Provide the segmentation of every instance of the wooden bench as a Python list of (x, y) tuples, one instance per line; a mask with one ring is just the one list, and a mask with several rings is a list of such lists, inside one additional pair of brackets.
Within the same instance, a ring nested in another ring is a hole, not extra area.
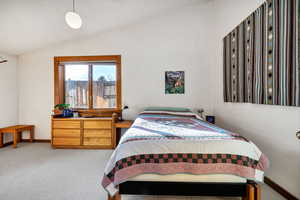
[(4, 147), (3, 146), (3, 137), (4, 133), (8, 133), (13, 135), (13, 147), (16, 148), (17, 148), (17, 143), (22, 141), (22, 132), (25, 131), (30, 131), (30, 137), (29, 141), (32, 142), (34, 141), (34, 125), (14, 125), (16, 126), (11, 126), (3, 128), (0, 129), (0, 148)]

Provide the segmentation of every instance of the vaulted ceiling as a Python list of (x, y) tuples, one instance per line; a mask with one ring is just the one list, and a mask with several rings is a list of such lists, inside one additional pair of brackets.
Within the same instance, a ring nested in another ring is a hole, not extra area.
[(150, 17), (154, 17), (171, 11), (178, 10), (182, 7), (198, 3), (206, 3), (210, 0), (76, 0), (76, 10), (81, 16), (83, 20), (83, 24), (82, 28), (78, 30), (74, 30), (70, 28), (65, 24), (64, 17), (65, 13), (72, 9), (72, 0), (0, 0), (0, 52), (17, 55), (33, 50), (60, 43), (60, 42), (83, 38), (116, 28), (144, 20)]

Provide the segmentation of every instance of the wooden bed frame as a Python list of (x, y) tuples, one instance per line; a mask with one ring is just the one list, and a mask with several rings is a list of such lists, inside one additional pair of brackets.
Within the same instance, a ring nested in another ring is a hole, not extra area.
[(121, 195), (140, 195), (177, 196), (211, 196), (242, 197), (243, 200), (261, 200), (261, 190), (260, 185), (255, 182), (249, 181), (246, 183), (202, 183), (170, 182), (147, 182), (133, 181), (129, 181), (123, 183), (119, 185), (119, 193), (112, 197), (108, 196), (108, 200), (121, 200)]
[[(121, 195), (146, 195), (169, 196), (217, 196), (238, 197), (242, 197), (243, 200), (261, 200), (261, 190), (260, 185), (253, 181), (249, 181), (246, 183), (223, 183), (187, 182), (158, 182), (136, 181), (128, 181), (119, 185), (119, 193), (112, 197), (108, 196), (108, 200), (121, 200)], [(118, 122), (118, 115), (114, 113), (112, 117), (112, 123), (113, 125)]]

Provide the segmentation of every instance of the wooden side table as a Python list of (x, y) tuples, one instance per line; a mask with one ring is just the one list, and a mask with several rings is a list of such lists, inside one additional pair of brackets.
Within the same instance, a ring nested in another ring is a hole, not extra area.
[(34, 125), (15, 125), (17, 126), (13, 126), (2, 128), (0, 130), (0, 148), (3, 147), (3, 135), (4, 133), (8, 133), (13, 135), (13, 147), (16, 148), (17, 148), (17, 143), (21, 141), (22, 141), (22, 132), (25, 131), (30, 131), (30, 137), (29, 141), (32, 142), (34, 141)]
[(132, 120), (125, 120), (123, 121), (119, 121), (114, 123), (115, 132), (116, 136), (115, 135), (116, 141), (114, 149), (117, 145), (118, 145), (121, 137), (121, 129), (124, 128), (130, 128), (132, 125), (134, 121)]

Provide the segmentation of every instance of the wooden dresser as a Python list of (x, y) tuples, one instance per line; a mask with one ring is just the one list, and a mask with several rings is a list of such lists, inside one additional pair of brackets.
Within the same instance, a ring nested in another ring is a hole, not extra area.
[(110, 149), (114, 148), (116, 142), (115, 133), (115, 129), (112, 128), (112, 118), (100, 117), (102, 118), (52, 118), (52, 132), (51, 143), (53, 148), (73, 148), (96, 149)]

